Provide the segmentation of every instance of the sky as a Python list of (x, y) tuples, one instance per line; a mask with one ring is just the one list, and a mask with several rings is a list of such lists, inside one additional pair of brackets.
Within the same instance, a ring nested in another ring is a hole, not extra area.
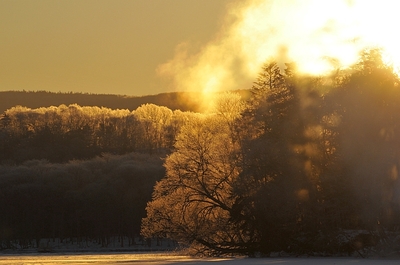
[(265, 62), (275, 60), (283, 69), (286, 63), (295, 63), (299, 74), (310, 75), (319, 75), (350, 66), (356, 62), (362, 50), (377, 47), (382, 49), (385, 62), (393, 66), (400, 73), (400, 36), (395, 33), (400, 22), (400, 1), (390, 0), (0, 0), (0, 91), (18, 90), (63, 92), (104, 93), (137, 96), (179, 91), (200, 91), (206, 94), (210, 92), (250, 88)]
[(171, 85), (157, 73), (157, 67), (173, 58), (177, 45), (187, 41), (201, 47), (217, 34), (227, 5), (234, 0), (33, 0), (0, 0), (0, 91), (18, 90), (35, 91), (102, 93), (140, 96), (175, 91)]

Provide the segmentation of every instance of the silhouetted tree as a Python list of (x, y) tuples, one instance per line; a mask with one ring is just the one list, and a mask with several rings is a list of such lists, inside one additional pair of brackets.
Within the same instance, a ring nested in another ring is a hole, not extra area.
[(363, 52), (358, 63), (348, 70), (342, 73), (343, 78), (336, 88), (326, 95), (326, 107), (337, 122), (331, 131), (336, 135), (336, 159), (340, 164), (341, 171), (335, 174), (347, 179), (347, 183), (354, 197), (346, 202), (352, 205), (352, 222), (343, 225), (355, 227), (355, 226), (375, 230), (377, 225), (388, 226), (399, 223), (399, 212), (398, 207), (399, 203), (397, 195), (398, 191), (399, 147), (399, 134), (398, 129), (400, 122), (398, 115), (400, 103), (399, 79), (391, 67), (383, 63), (380, 50), (372, 49)]
[(243, 139), (242, 144), (243, 156), (242, 171), (235, 184), (235, 192), (238, 196), (234, 205), (237, 216), (233, 216), (243, 229), (252, 237), (253, 251), (260, 251), (264, 253), (286, 249), (307, 217), (307, 204), (313, 191), (304, 171), (304, 161), (299, 146), (304, 145), (304, 127), (302, 119), (298, 92), (290, 81), (289, 76), (282, 72), (277, 63), (273, 62), (264, 65), (260, 74), (252, 89), (254, 95), (245, 114), (243, 121), (248, 132), (247, 137)]

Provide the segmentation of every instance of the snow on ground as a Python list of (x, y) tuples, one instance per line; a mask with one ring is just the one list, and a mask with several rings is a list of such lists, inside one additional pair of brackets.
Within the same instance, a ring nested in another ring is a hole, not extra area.
[(396, 265), (400, 264), (400, 260), (390, 259), (367, 259), (345, 258), (254, 258), (213, 258), (199, 259), (183, 256), (161, 253), (150, 253), (145, 254), (141, 253), (129, 254), (121, 253), (123, 254), (107, 253), (102, 254), (98, 253), (89, 254), (91, 253), (77, 254), (66, 253), (64, 254), (28, 254), (20, 255), (10, 254), (0, 256), (0, 265), (6, 264), (15, 265), (20, 264), (33, 265), (37, 265), (41, 264), (45, 265), (76, 264), (81, 265), (85, 264), (122, 265), (132, 264), (155, 265), (245, 265), (359, 265)]

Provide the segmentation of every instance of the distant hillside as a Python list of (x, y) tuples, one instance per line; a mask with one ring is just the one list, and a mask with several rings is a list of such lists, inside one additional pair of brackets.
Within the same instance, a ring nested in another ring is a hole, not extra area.
[[(33, 108), (56, 106), (63, 104), (67, 105), (75, 103), (81, 106), (92, 106), (105, 107), (113, 109), (125, 109), (134, 110), (142, 104), (151, 103), (161, 106), (165, 106), (173, 110), (179, 109), (183, 111), (189, 111), (200, 112), (200, 103), (197, 99), (201, 97), (200, 93), (192, 92), (175, 92), (137, 97), (106, 94), (67, 93), (57, 93), (42, 91), (32, 92), (34, 91), (0, 91), (0, 114), (6, 110), (17, 105)], [(237, 91), (245, 98), (247, 98), (249, 94), (249, 90)]]

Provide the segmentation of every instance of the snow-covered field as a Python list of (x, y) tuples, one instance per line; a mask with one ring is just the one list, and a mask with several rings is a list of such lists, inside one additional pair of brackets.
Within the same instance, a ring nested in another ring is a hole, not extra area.
[(44, 264), (42, 265), (63, 264), (102, 264), (106, 265), (119, 264), (138, 264), (161, 265), (215, 265), (219, 264), (224, 265), (278, 265), (354, 265), (376, 265), (380, 264), (385, 265), (389, 265), (400, 264), (400, 260), (388, 259), (367, 259), (345, 258), (216, 258), (198, 259), (179, 255), (151, 253), (153, 254), (113, 254), (107, 253), (103, 254), (97, 253), (73, 254), (69, 253), (67, 254), (43, 254), (5, 255), (0, 256), (0, 264), (7, 264), (14, 265), (18, 264), (35, 265)]

